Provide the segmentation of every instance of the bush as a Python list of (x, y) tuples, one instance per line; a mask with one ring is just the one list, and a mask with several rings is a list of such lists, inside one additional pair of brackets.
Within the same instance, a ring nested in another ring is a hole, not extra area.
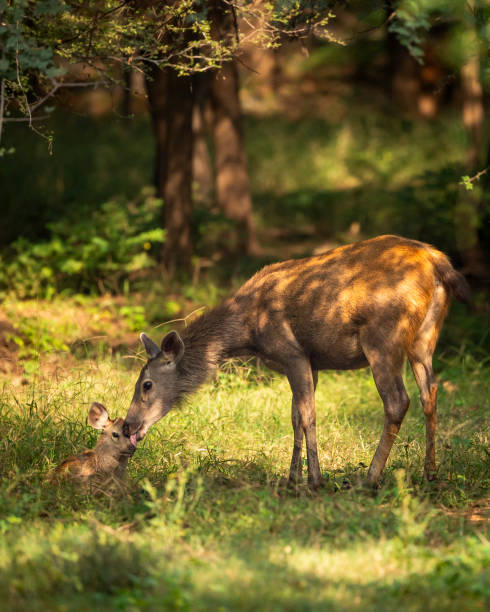
[(78, 292), (91, 292), (98, 290), (118, 292), (123, 288), (124, 283), (155, 264), (155, 246), (164, 242), (165, 232), (160, 227), (160, 211), (162, 202), (154, 197), (147, 188), (136, 200), (129, 202), (122, 198), (106, 202), (97, 210), (88, 214), (84, 211), (69, 215), (47, 226), (51, 234), (49, 241), (34, 243), (25, 238), (19, 238), (10, 246), (10, 253), (0, 258), (0, 290), (12, 293), (21, 298), (32, 297), (50, 297), (62, 290)]

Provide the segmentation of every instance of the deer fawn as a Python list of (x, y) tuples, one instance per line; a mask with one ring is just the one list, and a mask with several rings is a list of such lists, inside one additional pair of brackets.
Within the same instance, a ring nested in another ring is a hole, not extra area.
[(101, 403), (93, 402), (89, 410), (88, 421), (92, 427), (101, 431), (100, 435), (95, 448), (85, 450), (76, 455), (64, 460), (54, 471), (54, 477), (71, 477), (77, 480), (87, 480), (93, 478), (101, 479), (113, 477), (117, 479), (122, 479), (129, 459), (136, 449), (137, 442), (135, 436), (127, 437), (123, 432), (123, 418), (110, 419), (106, 409)]
[(426, 450), (424, 474), (428, 480), (436, 477), (435, 444), (437, 387), (432, 368), (432, 356), (448, 307), (451, 291), (459, 301), (471, 303), (470, 290), (464, 277), (452, 267), (446, 255), (425, 243), (388, 235), (337, 248), (316, 256), (269, 265), (257, 273), (226, 301), (195, 320), (182, 332), (182, 339), (175, 330), (167, 334), (159, 347), (143, 333), (141, 338), (149, 358), (138, 379), (123, 430), (139, 439), (185, 395), (197, 388), (224, 358), (254, 354), (287, 375), (292, 391), (292, 419), (294, 442), (289, 479), (290, 484), (300, 482), (302, 474), (302, 443), (305, 436), (308, 465), (309, 487), (316, 488), (322, 483), (317, 451), (314, 395), (319, 369), (347, 370), (370, 366), (376, 386), (383, 402), (385, 415), (383, 433), (367, 474), (368, 484), (377, 485), (409, 405), (409, 400), (402, 378), (402, 364), (407, 356), (418, 386), (426, 421)]

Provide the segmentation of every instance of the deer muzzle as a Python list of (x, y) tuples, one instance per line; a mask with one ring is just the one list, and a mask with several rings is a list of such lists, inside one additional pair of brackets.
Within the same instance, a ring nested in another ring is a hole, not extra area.
[(143, 423), (138, 421), (132, 421), (126, 419), (123, 424), (123, 432), (124, 436), (128, 437), (135, 448), (138, 441), (142, 439), (147, 431), (144, 431)]

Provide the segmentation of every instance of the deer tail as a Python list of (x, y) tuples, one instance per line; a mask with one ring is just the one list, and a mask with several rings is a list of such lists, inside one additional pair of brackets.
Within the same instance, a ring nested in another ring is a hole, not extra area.
[(446, 287), (451, 290), (455, 298), (459, 301), (468, 305), (471, 310), (474, 306), (470, 287), (463, 274), (454, 269), (446, 255), (439, 251), (431, 249), (432, 260), (435, 268), (436, 275)]

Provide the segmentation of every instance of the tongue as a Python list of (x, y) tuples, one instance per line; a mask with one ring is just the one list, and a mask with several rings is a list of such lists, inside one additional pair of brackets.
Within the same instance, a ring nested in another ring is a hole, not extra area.
[(132, 434), (131, 436), (130, 434), (130, 441), (135, 448), (137, 447), (137, 441), (136, 434)]

